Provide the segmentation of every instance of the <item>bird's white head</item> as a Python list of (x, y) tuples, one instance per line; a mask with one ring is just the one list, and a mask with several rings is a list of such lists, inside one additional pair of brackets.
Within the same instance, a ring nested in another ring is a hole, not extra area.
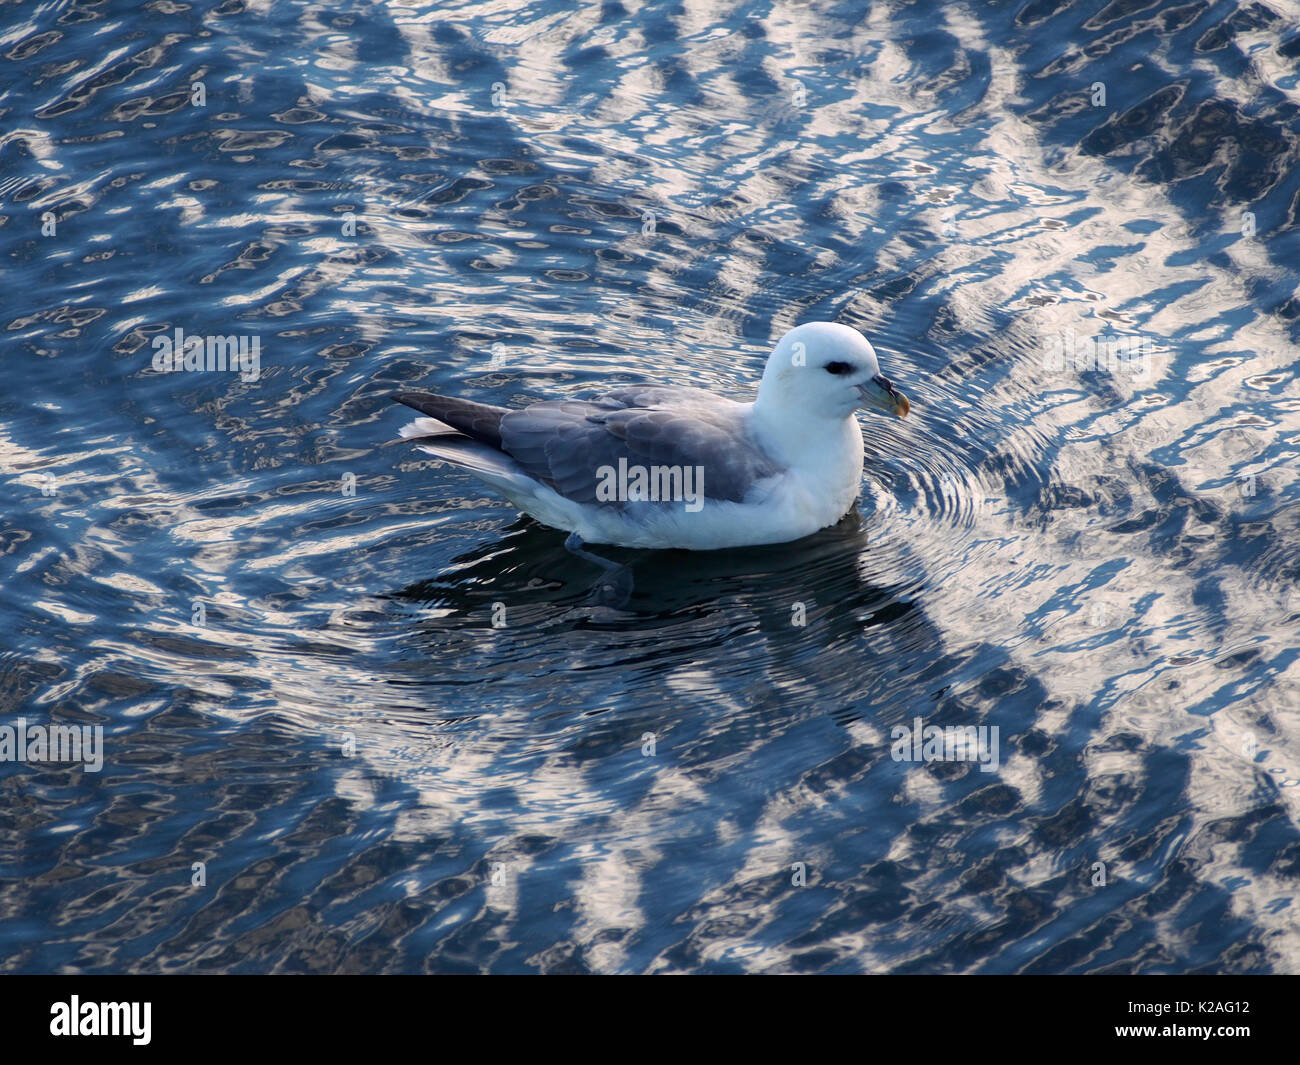
[(873, 407), (905, 418), (911, 404), (880, 371), (876, 354), (870, 342), (853, 327), (831, 322), (813, 322), (796, 327), (785, 334), (770, 355), (758, 391), (756, 410), (783, 417), (842, 420), (861, 407)]

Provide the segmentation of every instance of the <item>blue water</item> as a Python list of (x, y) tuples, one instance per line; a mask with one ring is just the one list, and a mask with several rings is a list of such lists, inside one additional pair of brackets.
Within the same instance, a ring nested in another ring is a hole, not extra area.
[[(1300, 635), (1297, 339), (1300, 185), (1300, 26), (1275, 3), (496, 3), (163, 2), (10, 4), (0, 14), (0, 723), (102, 725), (104, 763), (0, 762), (0, 968), (19, 971), (977, 972), (1300, 971)], [(906, 423), (864, 413), (870, 455), (859, 508), (836, 527), (790, 546), (702, 554), (610, 550), (634, 574), (632, 597), (613, 606), (592, 593), (599, 573), (469, 477), (391, 440), (406, 417), (386, 396), (413, 387), (511, 406), (618, 382), (671, 382), (748, 395), (781, 332), (815, 318), (858, 326), (914, 406)], [(894, 758), (890, 730), (915, 722), (999, 729), (999, 765)], [(257, 339), (261, 372), (156, 372), (154, 340), (176, 331)], [(1053, 355), (1095, 337), (1125, 337), (1142, 359), (1094, 369)]]

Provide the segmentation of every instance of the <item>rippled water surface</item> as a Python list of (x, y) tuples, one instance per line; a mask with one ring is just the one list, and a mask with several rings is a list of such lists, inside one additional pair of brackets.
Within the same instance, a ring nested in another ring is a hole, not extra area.
[[(154, 3), (14, 3), (0, 9), (0, 632), (0, 708), (5, 723), (102, 725), (105, 764), (0, 763), (0, 967), (22, 971), (1175, 972), (1300, 970), (1297, 380), (1300, 34), (1296, 10), (1270, 3), (682, 3)], [(858, 508), (833, 529), (785, 546), (711, 553), (611, 551), (634, 575), (631, 599), (611, 607), (592, 592), (598, 573), (470, 477), (391, 440), (406, 417), (386, 397), (409, 386), (510, 406), (621, 382), (678, 383), (746, 396), (785, 329), (820, 318), (863, 329), (914, 406), (905, 423), (864, 413), (869, 458)], [(258, 338), (261, 374), (155, 372), (154, 339), (175, 331)], [(998, 728), (999, 766), (893, 758), (890, 730), (915, 723)], [(1074, 345), (1122, 337), (1130, 356), (1089, 370)]]

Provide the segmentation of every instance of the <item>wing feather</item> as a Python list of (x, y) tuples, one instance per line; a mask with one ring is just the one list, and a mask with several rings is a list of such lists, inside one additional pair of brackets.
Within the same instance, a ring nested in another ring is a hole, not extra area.
[(780, 472), (780, 467), (764, 454), (747, 427), (745, 406), (692, 388), (639, 387), (612, 392), (590, 401), (546, 401), (504, 414), (500, 423), (502, 447), (524, 470), (565, 497), (583, 503), (596, 503), (601, 468), (618, 469), (621, 458), (630, 466), (657, 467), (698, 467), (702, 472), (703, 496), (710, 500), (742, 502), (757, 483)]

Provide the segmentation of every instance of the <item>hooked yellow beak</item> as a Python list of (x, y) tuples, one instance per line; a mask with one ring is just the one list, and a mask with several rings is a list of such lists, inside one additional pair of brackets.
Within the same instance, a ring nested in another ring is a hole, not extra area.
[(862, 399), (862, 405), (873, 407), (892, 413), (902, 419), (910, 412), (910, 402), (884, 375), (876, 375), (870, 381), (858, 386)]

